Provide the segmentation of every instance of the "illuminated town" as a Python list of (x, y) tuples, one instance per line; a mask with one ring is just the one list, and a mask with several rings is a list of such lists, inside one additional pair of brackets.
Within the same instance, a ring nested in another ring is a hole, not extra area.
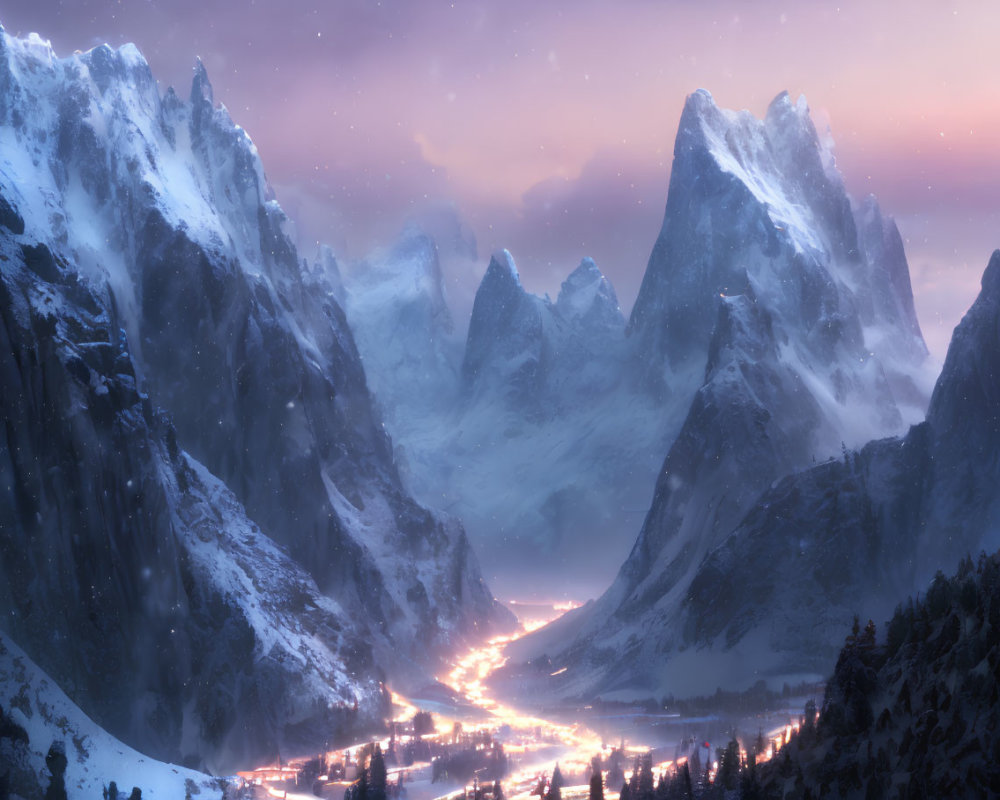
[[(506, 663), (505, 645), (550, 623), (577, 604), (552, 604), (550, 616), (522, 618), (518, 632), (493, 638), (463, 655), (437, 685), (439, 699), (409, 698), (392, 691), (394, 717), (387, 722), (387, 735), (351, 746), (238, 773), (239, 784), (253, 796), (300, 800), (318, 797), (340, 799), (356, 789), (364, 766), (369, 765), (376, 747), (385, 762), (387, 797), (415, 800), (496, 800), (498, 788), (504, 800), (526, 800), (549, 797), (557, 773), (561, 800), (578, 800), (589, 796), (595, 764), (600, 764), (606, 800), (619, 800), (622, 786), (633, 783), (637, 767), (644, 761), (657, 780), (674, 777), (685, 765), (698, 765), (697, 781), (714, 781), (719, 766), (716, 751), (725, 741), (709, 742), (697, 737), (697, 724), (690, 724), (691, 733), (671, 743), (645, 741), (623, 734), (610, 742), (582, 722), (573, 724), (542, 718), (495, 699), (487, 684), (489, 677)], [(756, 764), (772, 759), (800, 728), (803, 719), (786, 714), (784, 724), (773, 727), (780, 714), (769, 716), (765, 749), (754, 755)], [(742, 763), (751, 756), (742, 742), (738, 753)], [(447, 704), (444, 689), (452, 689), (457, 697)], [(659, 715), (680, 723), (678, 714)]]

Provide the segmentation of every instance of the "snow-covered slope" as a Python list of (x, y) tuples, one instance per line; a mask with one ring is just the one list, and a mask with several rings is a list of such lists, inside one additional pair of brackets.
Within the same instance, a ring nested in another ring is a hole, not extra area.
[[(574, 677), (572, 669), (560, 676), (559, 692), (650, 691), (659, 686), (663, 659), (677, 640), (676, 622), (704, 557), (723, 542), (763, 490), (781, 476), (873, 438), (900, 433), (923, 414), (931, 366), (916, 321), (902, 247), (893, 224), (881, 216), (872, 200), (853, 210), (828, 146), (820, 143), (803, 100), (794, 106), (784, 93), (772, 103), (764, 120), (718, 109), (706, 91), (689, 96), (681, 120), (664, 222), (629, 323), (634, 359), (645, 386), (666, 402), (693, 394), (687, 416), (662, 465), (650, 509), (632, 551), (611, 587), (592, 608), (565, 622), (563, 640), (526, 638), (517, 648), (525, 659), (546, 650), (561, 661), (590, 662)], [(711, 690), (728, 676), (702, 668), (698, 690)], [(677, 673), (690, 672), (691, 664), (678, 661)]]
[(780, 665), (816, 669), (837, 641), (837, 629), (856, 612), (881, 620), (904, 595), (923, 590), (936, 570), (951, 570), (965, 554), (1000, 549), (1000, 507), (995, 490), (1000, 474), (1000, 385), (998, 356), (1000, 323), (1000, 253), (996, 251), (984, 273), (980, 295), (955, 331), (925, 422), (912, 428), (905, 437), (874, 442), (844, 458), (786, 478), (763, 495), (732, 536), (702, 564), (682, 613), (687, 643), (724, 649), (735, 646), (756, 629), (766, 631), (771, 658)]
[(141, 790), (143, 799), (172, 800), (195, 795), (206, 800), (223, 797), (223, 786), (215, 778), (179, 766), (150, 759), (108, 734), (81, 711), (29, 657), (4, 634), (0, 632), (0, 759), (7, 789), (15, 797), (42, 797), (52, 776), (46, 757), (51, 751), (65, 754), (66, 763), (63, 779), (68, 798), (100, 797), (113, 781), (125, 796), (136, 786)]
[[(161, 96), (148, 66), (134, 47), (101, 47), (60, 60), (37, 35), (21, 40), (0, 32), (0, 242), (3, 246), (4, 414), (12, 423), (0, 445), (0, 471), (4, 476), (3, 568), (8, 580), (0, 589), (4, 627), (91, 714), (122, 738), (155, 752), (224, 763), (306, 739), (318, 727), (343, 730), (360, 699), (360, 715), (370, 720), (384, 701), (379, 670), (420, 680), (443, 652), (510, 619), (489, 595), (461, 527), (416, 504), (400, 481), (328, 268), (300, 265), (250, 139), (214, 101), (203, 66), (197, 65), (188, 102), (169, 90)], [(222, 683), (232, 697), (197, 697)], [(59, 658), (50, 643), (63, 641), (71, 656)], [(200, 731), (186, 725), (189, 713), (200, 719)], [(215, 635), (226, 643), (214, 657)]]

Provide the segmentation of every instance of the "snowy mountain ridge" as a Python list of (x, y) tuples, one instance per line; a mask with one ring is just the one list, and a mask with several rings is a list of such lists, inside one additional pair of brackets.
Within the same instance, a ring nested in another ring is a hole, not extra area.
[[(218, 766), (269, 755), (325, 732), (371, 723), (384, 709), (383, 670), (401, 681), (424, 681), (444, 651), (512, 621), (489, 595), (460, 525), (418, 506), (402, 486), (328, 270), (304, 268), (284, 230), (285, 216), (271, 196), (254, 143), (214, 101), (203, 65), (196, 65), (189, 102), (169, 90), (161, 96), (146, 63), (133, 47), (95, 49), (61, 59), (38, 37), (0, 36), (0, 243), (3, 253), (4, 358), (6, 418), (19, 420), (17, 445), (0, 443), (0, 472), (9, 478), (2, 537), (7, 585), (0, 595), (7, 631), (104, 726), (150, 752)], [(75, 643), (73, 659), (53, 660), (44, 642), (53, 628)], [(221, 681), (232, 682), (238, 713), (199, 693)], [(45, 546), (62, 548), (58, 567), (31, 562)], [(62, 600), (81, 608), (75, 626), (55, 612)], [(109, 635), (121, 657), (102, 660), (97, 642)], [(92, 585), (107, 588), (86, 603), (73, 595)], [(85, 521), (73, 541), (71, 505)], [(33, 570), (49, 581), (23, 582)], [(111, 691), (119, 669), (130, 675)], [(228, 657), (241, 652), (236, 675)], [(50, 415), (64, 407), (70, 422)]]

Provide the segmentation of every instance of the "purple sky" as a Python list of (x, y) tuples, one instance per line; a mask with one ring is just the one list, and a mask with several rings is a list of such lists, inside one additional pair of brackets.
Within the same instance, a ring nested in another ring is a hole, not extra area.
[(202, 56), (219, 100), (256, 141), (280, 201), (293, 218), (306, 256), (317, 240), (329, 241), (342, 256), (359, 257), (374, 243), (391, 239), (409, 217), (435, 219), (438, 232), (452, 209), (477, 238), (480, 258), (475, 264), (454, 261), (461, 296), (476, 285), (491, 249), (504, 245), (515, 255), (528, 289), (553, 293), (583, 255), (593, 255), (617, 287), (626, 314), (630, 308), (662, 217), (675, 128), (685, 96), (699, 86), (710, 90), (721, 105), (761, 113), (780, 90), (806, 94), (819, 124), (830, 123), (849, 190), (857, 197), (872, 191), (896, 218), (907, 245), (920, 319), (932, 351), (941, 358), (953, 327), (973, 298), (991, 250), (1000, 245), (1000, 65), (995, 49), (1000, 3), (935, 0), (900, 2), (697, 2), (685, 0), (417, 2), (412, 0), (326, 2), (252, 0), (128, 0), (113, 2), (20, 0), (4, 3), (0, 19), (11, 34), (38, 31), (63, 54), (99, 43), (136, 42), (162, 83), (187, 94), (194, 57)]

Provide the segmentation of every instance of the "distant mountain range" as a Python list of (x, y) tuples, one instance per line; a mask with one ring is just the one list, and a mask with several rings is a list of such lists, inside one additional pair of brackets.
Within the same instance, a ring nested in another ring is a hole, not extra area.
[[(656, 481), (655, 514), (671, 516), (699, 490), (728, 480), (725, 514), (738, 514), (761, 488), (783, 472), (906, 428), (922, 419), (934, 373), (914, 311), (905, 254), (895, 223), (883, 216), (873, 198), (852, 206), (828, 145), (820, 142), (804, 104), (783, 94), (773, 102), (764, 121), (719, 109), (705, 91), (691, 95), (682, 114), (664, 222), (627, 324), (612, 286), (589, 258), (569, 276), (555, 302), (525, 292), (510, 254), (495, 253), (478, 290), (464, 345), (454, 334), (435, 250), (427, 238), (413, 229), (347, 286), (347, 313), (389, 424), (406, 481), (420, 498), (460, 516), (506, 592), (530, 591), (543, 581), (548, 592), (579, 592), (608, 582), (644, 519)], [(731, 462), (698, 465), (681, 451), (692, 447), (716, 461), (720, 448), (745, 451), (756, 428), (768, 441), (753, 444), (770, 450), (760, 468), (745, 470)], [(664, 497), (663, 455), (676, 449), (669, 476), (688, 487), (672, 500)], [(693, 530), (707, 523), (686, 514), (687, 529), (675, 542), (708, 541)], [(722, 413), (722, 425), (712, 432), (718, 405), (741, 405)], [(666, 535), (673, 522), (646, 523)], [(737, 473), (708, 476), (709, 468)]]

